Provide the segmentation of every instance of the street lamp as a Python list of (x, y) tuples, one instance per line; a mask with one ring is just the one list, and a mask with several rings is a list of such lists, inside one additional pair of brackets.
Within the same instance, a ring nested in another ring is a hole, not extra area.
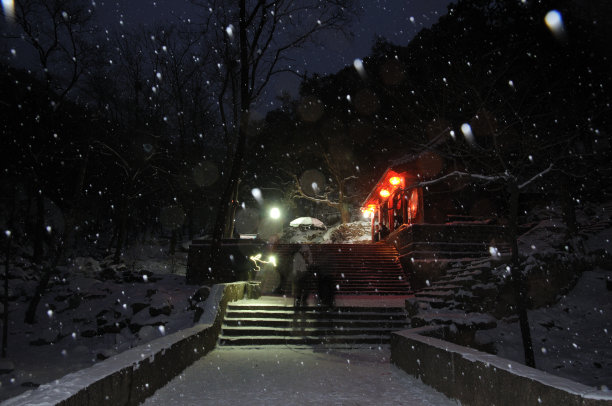
[(274, 207), (270, 209), (269, 214), (270, 218), (275, 219), (275, 220), (280, 218), (281, 217), (281, 213), (279, 209), (280, 208)]

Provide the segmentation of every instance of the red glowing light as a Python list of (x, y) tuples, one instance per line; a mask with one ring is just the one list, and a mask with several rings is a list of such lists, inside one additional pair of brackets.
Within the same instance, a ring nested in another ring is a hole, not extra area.
[(386, 189), (382, 189), (379, 193), (381, 197), (385, 198), (390, 196), (390, 192)]
[(389, 179), (389, 183), (394, 186), (396, 186), (400, 184), (401, 182), (401, 178), (399, 177), (394, 176)]

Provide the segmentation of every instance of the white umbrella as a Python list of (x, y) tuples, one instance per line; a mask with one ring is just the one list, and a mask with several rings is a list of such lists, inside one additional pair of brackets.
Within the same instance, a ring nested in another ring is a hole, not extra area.
[(307, 226), (318, 228), (326, 229), (326, 227), (323, 222), (315, 218), (309, 217), (300, 217), (291, 221), (289, 224), (292, 227), (309, 227)]

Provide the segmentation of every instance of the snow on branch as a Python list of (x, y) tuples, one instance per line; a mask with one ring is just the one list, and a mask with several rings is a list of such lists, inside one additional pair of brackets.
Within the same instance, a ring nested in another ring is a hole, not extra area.
[(473, 174), (465, 172), (458, 171), (454, 171), (439, 178), (428, 181), (424, 181), (414, 184), (406, 189), (410, 189), (433, 185), (454, 177), (466, 177), (477, 180), (481, 181), (490, 182), (494, 182), (502, 180), (507, 180), (511, 178), (511, 176), (505, 174), (501, 175), (489, 175)]
[[(441, 177), (432, 180), (419, 182), (408, 187), (405, 189), (411, 189), (433, 185), (454, 177), (464, 177), (489, 183), (501, 181), (507, 181), (512, 180), (516, 182), (516, 178), (509, 174), (488, 175), (476, 174), (458, 171), (454, 171)], [(547, 168), (532, 177), (528, 180), (518, 185), (518, 189), (521, 190), (536, 180), (542, 177), (553, 169), (553, 164), (550, 164)]]
[(518, 186), (519, 191), (520, 190), (524, 188), (537, 179), (543, 176), (547, 173), (551, 171), (553, 167), (553, 164), (550, 164), (546, 169), (535, 175), (531, 178), (525, 182), (519, 185)]
[(301, 184), (296, 175), (292, 174), (294, 181), (294, 196), (300, 198), (312, 201), (318, 203), (322, 203), (332, 207), (338, 207), (339, 203), (330, 200), (327, 194), (323, 196), (311, 196), (305, 193), (302, 188)]

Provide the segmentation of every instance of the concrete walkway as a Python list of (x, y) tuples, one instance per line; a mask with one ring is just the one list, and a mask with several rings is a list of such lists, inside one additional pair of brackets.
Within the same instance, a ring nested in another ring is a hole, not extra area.
[(291, 348), (284, 346), (267, 346), (263, 347), (218, 347), (186, 370), (144, 403), (146, 405), (235, 405), (306, 405), (431, 405), (441, 406), (458, 404), (395, 367), (389, 361), (390, 351), (388, 346), (369, 348), (365, 346), (361, 348), (317, 347)]

